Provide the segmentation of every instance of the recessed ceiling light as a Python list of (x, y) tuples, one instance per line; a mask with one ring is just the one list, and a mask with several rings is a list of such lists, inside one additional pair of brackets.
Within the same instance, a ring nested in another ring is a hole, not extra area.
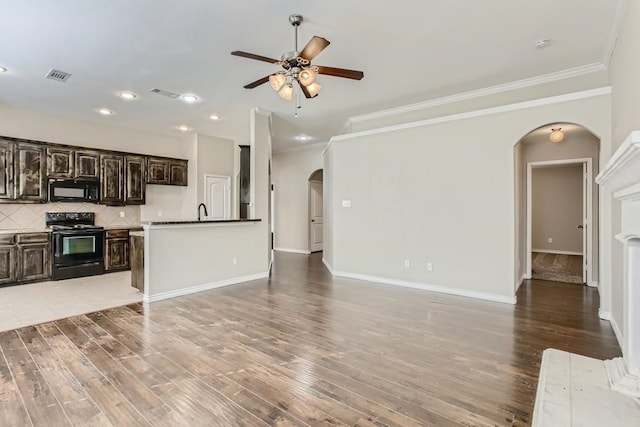
[(116, 114), (115, 113), (114, 111), (107, 108), (100, 108), (96, 110), (99, 114), (107, 116), (112, 115)]
[(122, 91), (117, 93), (117, 95), (121, 98), (127, 100), (132, 100), (137, 98), (137, 96), (135, 93), (128, 91)]
[(537, 49), (541, 49), (546, 47), (550, 45), (551, 42), (550, 39), (539, 39), (541, 40), (537, 40), (534, 44), (534, 47)]
[(181, 97), (182, 101), (186, 103), (194, 103), (199, 101), (199, 99), (196, 95), (190, 94), (183, 94)]
[(213, 114), (208, 117), (212, 120), (217, 121), (222, 119), (223, 118), (219, 115), (217, 114)]
[(8, 69), (2, 66), (0, 66), (0, 73), (6, 72), (7, 70)]
[(304, 135), (299, 135), (294, 138), (299, 141), (304, 142), (311, 140), (313, 138), (310, 136), (306, 135), (302, 134)]
[(185, 125), (178, 125), (180, 126), (176, 126), (176, 130), (177, 129), (183, 132), (186, 132), (191, 130), (191, 128)]

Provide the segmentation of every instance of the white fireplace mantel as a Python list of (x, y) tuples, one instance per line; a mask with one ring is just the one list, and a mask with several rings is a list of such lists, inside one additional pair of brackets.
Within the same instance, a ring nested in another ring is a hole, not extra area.
[(621, 345), (624, 357), (611, 360), (605, 362), (612, 389), (640, 398), (640, 131), (633, 131), (614, 154), (596, 178), (596, 183), (612, 193), (615, 198), (621, 201), (621, 231), (616, 237), (624, 246), (624, 281), (623, 285), (624, 305), (624, 312), (622, 321), (624, 326)]

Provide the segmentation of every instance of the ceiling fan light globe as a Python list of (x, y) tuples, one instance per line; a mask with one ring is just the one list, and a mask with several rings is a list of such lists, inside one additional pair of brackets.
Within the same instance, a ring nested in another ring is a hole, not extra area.
[(274, 91), (278, 91), (282, 88), (286, 81), (286, 76), (282, 73), (277, 73), (269, 76), (269, 81), (270, 85)]
[(316, 82), (314, 82), (306, 86), (306, 88), (311, 97), (312, 97), (316, 96), (319, 92), (322, 86)]
[(291, 101), (293, 97), (293, 85), (290, 83), (286, 83), (288, 84), (283, 85), (278, 92), (279, 96), (283, 99), (289, 101)]
[(310, 84), (314, 83), (315, 79), (315, 74), (312, 70), (307, 68), (308, 69), (304, 69), (298, 74), (298, 78), (301, 84), (305, 86), (309, 86)]

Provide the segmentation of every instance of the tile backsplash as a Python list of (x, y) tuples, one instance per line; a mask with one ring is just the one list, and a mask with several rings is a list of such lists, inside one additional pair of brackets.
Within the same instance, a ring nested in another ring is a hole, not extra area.
[[(45, 228), (45, 212), (94, 212), (96, 225), (107, 227), (114, 227), (121, 226), (125, 227), (138, 226), (140, 223), (140, 211), (139, 206), (126, 206), (114, 207), (89, 203), (56, 203), (34, 204), (10, 204), (0, 204), (0, 230), (21, 229), (40, 229)], [(124, 212), (124, 217), (119, 216), (121, 212)]]

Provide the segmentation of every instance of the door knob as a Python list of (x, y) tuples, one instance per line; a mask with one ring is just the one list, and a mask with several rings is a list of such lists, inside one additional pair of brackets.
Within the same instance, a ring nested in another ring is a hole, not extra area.
[(311, 222), (315, 222), (314, 218), (313, 220), (312, 218)]
[(582, 229), (585, 227), (581, 224), (577, 226), (578, 229)]

